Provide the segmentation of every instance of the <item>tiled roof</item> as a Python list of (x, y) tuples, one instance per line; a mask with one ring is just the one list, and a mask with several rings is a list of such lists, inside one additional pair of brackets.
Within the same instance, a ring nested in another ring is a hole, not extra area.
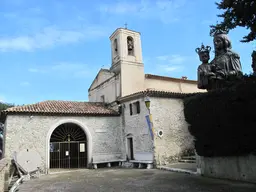
[(143, 91), (142, 91), (131, 94), (123, 97), (119, 98), (119, 102), (120, 100), (121, 102), (126, 100), (130, 100), (137, 97), (146, 96), (154, 97), (171, 98), (183, 98), (197, 94), (200, 94), (198, 93), (183, 93), (171, 92), (167, 91), (155, 90), (148, 89)]
[(70, 114), (74, 115), (97, 116), (115, 116), (119, 115), (117, 112), (107, 107), (102, 103), (87, 102), (67, 101), (60, 101), (48, 100), (50, 101), (45, 101), (34, 104), (26, 105), (9, 108), (6, 110), (2, 112), (6, 114), (15, 113), (29, 113), (48, 114)]
[(150, 79), (166, 80), (167, 81), (183, 82), (185, 82), (190, 83), (197, 84), (197, 81), (193, 80), (191, 80), (180, 78), (181, 79), (177, 78), (169, 77), (166, 76), (162, 76), (150, 74), (145, 74), (145, 78)]

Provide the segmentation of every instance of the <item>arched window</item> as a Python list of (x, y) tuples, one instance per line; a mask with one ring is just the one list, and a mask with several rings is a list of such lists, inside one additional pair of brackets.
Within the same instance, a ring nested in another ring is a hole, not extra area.
[(128, 36), (127, 39), (127, 43), (128, 55), (134, 55), (134, 41), (132, 37), (130, 36)]

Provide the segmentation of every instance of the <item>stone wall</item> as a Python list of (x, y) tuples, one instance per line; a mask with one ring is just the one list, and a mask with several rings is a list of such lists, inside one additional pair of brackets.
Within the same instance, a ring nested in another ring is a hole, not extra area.
[[(123, 117), (124, 128), (123, 133), (124, 131), (124, 136), (123, 140), (126, 146), (126, 154), (128, 149), (127, 146), (127, 137), (132, 137), (133, 139), (134, 155), (135, 160), (153, 160), (153, 141), (151, 137), (146, 119), (146, 115), (148, 115), (149, 114), (147, 109), (145, 105), (144, 98), (140, 98), (133, 100), (123, 103)], [(138, 101), (140, 102), (140, 112), (139, 114), (135, 114), (136, 108), (134, 104), (133, 106), (133, 115), (130, 115), (130, 104), (133, 104)]]
[[(184, 108), (182, 99), (166, 98), (159, 98), (155, 97), (151, 99), (151, 111), (155, 133), (155, 138), (154, 142), (155, 148), (155, 159), (157, 165), (162, 165), (170, 163), (176, 160), (188, 150), (194, 148), (193, 141), (193, 136), (189, 133), (188, 128), (188, 124), (186, 123), (183, 111)], [(158, 137), (158, 131), (162, 131), (163, 135)]]
[(9, 164), (7, 160), (8, 159), (3, 158), (5, 159), (1, 159), (0, 162), (0, 192), (4, 192), (5, 190), (5, 182), (6, 178), (5, 178), (6, 176), (5, 175), (10, 173), (8, 173), (9, 169)]
[(223, 179), (227, 179), (243, 181), (256, 183), (256, 156), (252, 155), (247, 156), (227, 157), (201, 157), (197, 156), (198, 162), (197, 160), (197, 164), (198, 172), (202, 175), (207, 177), (211, 177)]
[(119, 116), (115, 117), (98, 117), (74, 116), (70, 117), (60, 116), (40, 116), (32, 115), (34, 116), (18, 115), (9, 115), (6, 120), (6, 129), (5, 142), (4, 149), (5, 157), (12, 158), (13, 152), (17, 152), (28, 149), (35, 151), (39, 154), (42, 160), (40, 169), (41, 168), (47, 172), (49, 165), (49, 142), (51, 134), (57, 126), (66, 123), (74, 123), (76, 124), (85, 130), (87, 136), (88, 156), (88, 160), (91, 164), (91, 159), (94, 155), (101, 156), (104, 160), (106, 155), (112, 158), (123, 156), (123, 143), (121, 140), (121, 119)]

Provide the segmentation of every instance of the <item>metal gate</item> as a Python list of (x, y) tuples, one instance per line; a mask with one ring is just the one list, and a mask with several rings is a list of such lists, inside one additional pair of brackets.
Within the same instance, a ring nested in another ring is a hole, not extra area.
[(71, 141), (67, 142), (51, 142), (50, 145), (50, 168), (68, 168), (66, 169), (75, 168), (86, 168), (87, 166), (87, 144), (86, 142), (78, 141)]

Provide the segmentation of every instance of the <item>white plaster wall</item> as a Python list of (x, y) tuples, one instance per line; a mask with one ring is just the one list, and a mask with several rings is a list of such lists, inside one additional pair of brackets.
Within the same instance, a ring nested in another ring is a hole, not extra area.
[(149, 79), (145, 78), (145, 82), (144, 89), (154, 89), (158, 90), (174, 92), (185, 93), (203, 92), (205, 92), (205, 90), (202, 90), (197, 88), (197, 84), (190, 83), (186, 82), (179, 82), (162, 80), (154, 79)]
[[(144, 116), (148, 115), (148, 111), (146, 107), (144, 102), (144, 98), (139, 98), (141, 99), (133, 100), (128, 102), (122, 103), (126, 106), (125, 107), (123, 111), (124, 133), (125, 136), (130, 135), (132, 135), (133, 139), (134, 155), (135, 160), (153, 160), (153, 141), (150, 134), (148, 126), (146, 121), (146, 117)], [(132, 115), (131, 117), (130, 112), (129, 104), (140, 100), (140, 110), (141, 108), (140, 114)], [(124, 137), (124, 142), (126, 146), (126, 150), (127, 152), (127, 147), (126, 138), (128, 137)]]
[[(112, 65), (111, 70), (116, 72), (117, 73), (121, 73), (121, 96), (125, 96), (140, 91), (144, 90), (144, 78), (145, 78), (143, 61), (142, 56), (141, 40), (140, 33), (133, 31), (120, 28), (121, 29), (118, 29), (112, 34), (110, 38), (111, 42), (111, 45), (113, 45), (116, 38), (118, 45), (118, 49), (117, 54), (114, 50), (114, 46), (111, 47), (112, 51)], [(127, 38), (128, 36), (132, 37), (134, 42), (134, 55), (128, 55)]]
[(19, 151), (28, 149), (37, 151), (42, 159), (41, 168), (47, 171), (48, 165), (49, 167), (48, 156), (49, 138), (54, 128), (60, 124), (65, 123), (72, 122), (77, 124), (85, 129), (87, 133), (88, 145), (88, 163), (91, 163), (91, 159), (93, 156), (97, 156), (101, 155), (104, 160), (107, 157), (113, 160), (118, 158), (125, 157), (123, 153), (124, 151), (124, 146), (121, 140), (122, 134), (121, 121), (121, 117), (77, 117), (73, 116), (69, 117), (61, 116), (58, 117), (54, 116), (33, 116), (33, 118), (23, 115), (9, 115), (6, 121), (6, 125), (4, 153), (6, 158), (11, 158), (14, 151), (20, 152)]
[(110, 103), (116, 100), (117, 97), (120, 96), (121, 92), (120, 91), (120, 75), (116, 75), (118, 76), (113, 77), (108, 81), (100, 86), (96, 88), (91, 91), (89, 91), (89, 101), (92, 102), (101, 102), (101, 96), (104, 95), (106, 104), (107, 103)]
[[(133, 62), (142, 63), (143, 61), (142, 57), (141, 38), (140, 33), (133, 31), (120, 28), (121, 29), (118, 29), (112, 34), (110, 38), (111, 42), (111, 45), (113, 45), (114, 40), (117, 39), (118, 47), (118, 51), (117, 55), (115, 54), (113, 50), (114, 48), (115, 47), (111, 46), (112, 52), (112, 65), (113, 65), (119, 61), (119, 60)], [(128, 54), (127, 41), (127, 37), (130, 36), (133, 38), (134, 42), (134, 56), (129, 56)]]
[(114, 76), (114, 73), (112, 73), (108, 71), (100, 70), (97, 77), (95, 78), (91, 87), (91, 89), (95, 88), (97, 86), (108, 79)]
[[(154, 142), (155, 148), (155, 158), (157, 165), (167, 164), (178, 158), (185, 150), (194, 148), (193, 141), (193, 136), (189, 133), (188, 128), (188, 124), (186, 123), (183, 111), (183, 103), (182, 99), (166, 98), (155, 98), (151, 98), (151, 111), (153, 119), (153, 123), (155, 132), (155, 138)], [(157, 132), (160, 130), (164, 131), (162, 137), (157, 136)]]
[(132, 94), (144, 90), (144, 68), (143, 64), (137, 63), (129, 63), (123, 62), (121, 65), (121, 96), (124, 96)]

